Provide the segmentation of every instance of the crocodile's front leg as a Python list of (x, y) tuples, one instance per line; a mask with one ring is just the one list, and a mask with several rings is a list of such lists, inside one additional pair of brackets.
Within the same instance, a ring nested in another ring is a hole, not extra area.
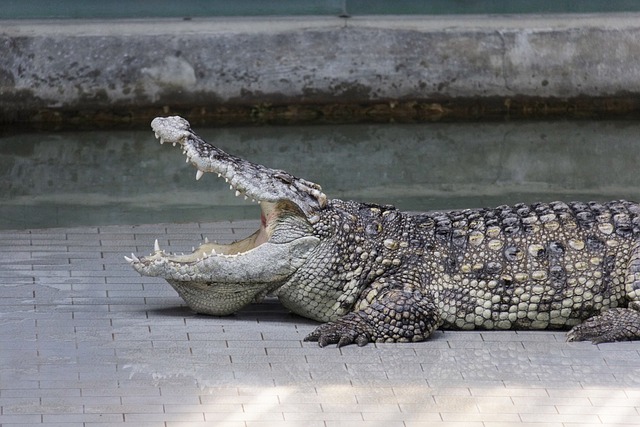
[(440, 315), (435, 303), (431, 297), (417, 290), (390, 289), (382, 293), (368, 306), (363, 309), (349, 313), (335, 321), (323, 324), (305, 338), (305, 341), (317, 341), (321, 347), (331, 344), (336, 344), (340, 347), (354, 343), (361, 347), (370, 342), (403, 342), (422, 341), (428, 338), (434, 330), (441, 325)]

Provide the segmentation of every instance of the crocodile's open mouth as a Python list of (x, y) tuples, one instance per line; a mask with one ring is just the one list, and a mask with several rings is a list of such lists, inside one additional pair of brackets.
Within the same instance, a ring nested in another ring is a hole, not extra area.
[(164, 252), (156, 240), (152, 254), (139, 258), (134, 254), (126, 258), (138, 272), (144, 275), (162, 277), (171, 282), (201, 283), (208, 285), (226, 283), (278, 282), (292, 273), (306, 258), (308, 252), (318, 244), (318, 237), (313, 237), (312, 228), (319, 219), (318, 213), (327, 203), (326, 197), (317, 184), (295, 177), (284, 171), (266, 167), (227, 153), (205, 141), (191, 130), (189, 123), (179, 116), (153, 119), (152, 128), (161, 144), (165, 142), (181, 147), (187, 161), (196, 167), (196, 180), (200, 180), (205, 173), (212, 173), (225, 180), (235, 195), (258, 203), (261, 210), (261, 220), (258, 230), (246, 238), (229, 244), (212, 243), (207, 240), (189, 254), (177, 254)]
[[(235, 241), (229, 244), (213, 243), (206, 237), (204, 242), (190, 253), (183, 254), (168, 253), (161, 249), (156, 238), (153, 251), (149, 256), (140, 258), (133, 254), (131, 258), (125, 256), (126, 260), (132, 263), (136, 262), (149, 263), (161, 259), (169, 263), (188, 264), (195, 264), (213, 256), (231, 258), (246, 254), (269, 241), (275, 228), (282, 217), (291, 215), (294, 211), (298, 211), (300, 217), (304, 220), (304, 215), (297, 209), (291, 209), (292, 202), (282, 200), (277, 202), (257, 201), (252, 197), (252, 203), (258, 203), (261, 211), (259, 228), (252, 234), (244, 239)], [(246, 201), (250, 197), (240, 188), (235, 187), (233, 181), (219, 173), (218, 178), (224, 178), (231, 191), (235, 192), (236, 197), (243, 197)], [(196, 174), (196, 180), (200, 180), (205, 173), (199, 168)], [(189, 154), (186, 147), (183, 151), (189, 161)], [(157, 138), (163, 143), (163, 139), (156, 134)], [(173, 142), (174, 147), (177, 142)]]
[(131, 258), (125, 257), (128, 262), (150, 262), (156, 259), (164, 258), (167, 262), (186, 264), (193, 264), (201, 261), (213, 256), (234, 257), (248, 253), (268, 241), (271, 236), (281, 210), (278, 210), (278, 203), (263, 202), (259, 202), (261, 209), (261, 220), (260, 227), (252, 234), (244, 239), (235, 241), (229, 244), (223, 244), (215, 242), (210, 242), (208, 238), (198, 247), (193, 249), (192, 253), (182, 254), (167, 253), (161, 249), (157, 239), (154, 245), (154, 251), (147, 257), (140, 259), (133, 253)]
[(244, 239), (228, 244), (210, 243), (207, 238), (204, 243), (190, 254), (181, 256), (174, 256), (168, 259), (177, 262), (193, 262), (213, 255), (232, 256), (236, 256), (247, 252), (254, 249), (269, 240), (273, 231), (272, 227), (277, 218), (278, 214), (275, 204), (267, 202), (261, 202), (261, 221), (259, 229), (249, 236)]
[(196, 180), (200, 179), (206, 173), (213, 173), (224, 179), (235, 194), (258, 203), (261, 209), (259, 229), (244, 239), (228, 244), (212, 243), (207, 240), (189, 254), (177, 254), (164, 252), (156, 240), (153, 251), (149, 256), (138, 258), (135, 254), (124, 258), (142, 275), (164, 278), (194, 311), (207, 314), (224, 315), (232, 313), (248, 303), (261, 297), (282, 285), (306, 262), (307, 258), (321, 241), (313, 232), (313, 226), (319, 219), (318, 213), (327, 203), (326, 197), (317, 184), (295, 177), (284, 171), (269, 168), (226, 153), (205, 141), (192, 131), (188, 122), (179, 116), (153, 119), (152, 127), (161, 143), (168, 142), (180, 146), (188, 161), (196, 167)]
[[(179, 255), (163, 251), (156, 240), (153, 252), (147, 257), (139, 258), (134, 255), (125, 259), (135, 265), (161, 263), (194, 264), (214, 256), (230, 258), (246, 254), (269, 242), (275, 230), (283, 223), (296, 228), (300, 226), (307, 228), (317, 218), (313, 213), (315, 207), (323, 206), (326, 202), (326, 198), (318, 185), (292, 176), (284, 171), (271, 169), (226, 153), (205, 141), (192, 131), (188, 122), (180, 117), (155, 118), (151, 124), (157, 138), (163, 145), (166, 141), (174, 146), (180, 145), (187, 162), (193, 164), (197, 170), (194, 178), (199, 181), (205, 173), (213, 173), (223, 179), (236, 196), (259, 203), (261, 211), (261, 219), (259, 229), (248, 237), (229, 244), (212, 243), (207, 240), (191, 253)], [(287, 233), (282, 233), (277, 243), (289, 243), (300, 233), (292, 233), (292, 237), (287, 238)]]

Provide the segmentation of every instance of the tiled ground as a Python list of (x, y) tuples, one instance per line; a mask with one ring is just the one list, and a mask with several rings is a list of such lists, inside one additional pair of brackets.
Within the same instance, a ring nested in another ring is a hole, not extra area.
[(252, 306), (232, 317), (216, 318), (196, 315), (186, 309), (172, 289), (162, 280), (139, 277), (122, 258), (123, 254), (149, 252), (157, 236), (163, 248), (178, 251), (189, 249), (204, 237), (245, 235), (256, 223), (201, 224), (57, 229), (0, 232), (0, 423), (2, 427), (31, 425), (102, 426), (132, 425), (137, 426), (385, 426), (565, 426), (640, 425), (640, 343), (619, 343), (594, 346), (587, 343), (565, 343), (563, 333), (537, 332), (439, 332), (425, 343), (320, 349), (314, 344), (301, 341), (316, 323), (287, 313), (275, 300)]

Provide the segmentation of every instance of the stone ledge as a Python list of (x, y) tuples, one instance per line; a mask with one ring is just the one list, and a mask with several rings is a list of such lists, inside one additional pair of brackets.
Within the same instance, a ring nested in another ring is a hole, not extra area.
[(423, 17), (370, 17), (348, 18), (316, 17), (77, 21), (3, 21), (0, 26), (0, 49), (8, 54), (0, 56), (0, 122), (28, 124), (72, 123), (147, 124), (149, 117), (169, 113), (187, 114), (193, 120), (221, 123), (404, 121), (557, 117), (602, 117), (638, 115), (640, 96), (640, 14), (582, 15)]

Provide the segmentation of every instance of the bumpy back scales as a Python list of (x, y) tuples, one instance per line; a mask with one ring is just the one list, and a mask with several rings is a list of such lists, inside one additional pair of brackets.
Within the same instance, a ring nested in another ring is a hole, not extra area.
[(417, 228), (428, 230), (432, 237), (433, 252), (427, 263), (430, 287), (437, 297), (445, 326), (461, 328), (528, 328), (536, 329), (574, 325), (604, 309), (623, 304), (628, 293), (633, 291), (634, 282), (625, 283), (626, 273), (640, 227), (640, 208), (632, 202), (618, 201), (609, 203), (562, 203), (504, 206), (493, 209), (455, 211), (441, 214), (421, 215), (415, 218)]

